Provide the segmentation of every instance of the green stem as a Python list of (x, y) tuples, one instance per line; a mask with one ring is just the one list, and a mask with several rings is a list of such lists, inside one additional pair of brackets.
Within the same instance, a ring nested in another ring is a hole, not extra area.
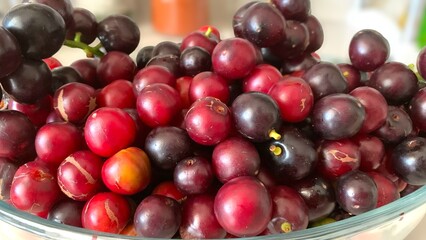
[(87, 44), (83, 42), (81, 42), (81, 35), (83, 35), (79, 32), (77, 32), (74, 38), (74, 40), (70, 40), (66, 39), (64, 43), (64, 45), (72, 48), (77, 48), (81, 49), (85, 52), (87, 57), (93, 58), (94, 57), (98, 57), (100, 58), (104, 56), (104, 54), (100, 49), (102, 48), (102, 44), (100, 43), (94, 47), (92, 47)]

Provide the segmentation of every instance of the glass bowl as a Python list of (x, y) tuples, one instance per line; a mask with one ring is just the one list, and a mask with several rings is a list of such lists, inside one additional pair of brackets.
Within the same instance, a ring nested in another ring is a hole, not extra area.
[[(304, 239), (317, 240), (333, 239), (370, 240), (393, 239), (391, 240), (403, 239), (416, 227), (426, 214), (426, 185), (416, 191), (398, 200), (379, 208), (360, 215), (343, 220), (318, 227), (293, 232), (285, 234), (246, 238), (244, 239), (283, 239), (300, 240)], [(43, 239), (58, 240), (95, 240), (143, 239), (141, 238), (131, 237), (97, 232), (65, 225), (43, 219), (18, 210), (0, 200), (0, 231), (2, 234), (2, 240), (39, 240)]]

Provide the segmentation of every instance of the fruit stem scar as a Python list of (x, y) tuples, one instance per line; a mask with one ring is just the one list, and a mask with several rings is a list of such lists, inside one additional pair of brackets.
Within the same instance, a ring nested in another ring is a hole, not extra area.
[(270, 151), (276, 156), (280, 155), (282, 153), (282, 149), (280, 147), (273, 145), (272, 144), (269, 148)]
[(281, 230), (285, 233), (291, 232), (292, 231), (292, 227), (290, 223), (286, 221), (282, 223), (281, 226)]
[(212, 28), (209, 26), (204, 34), (206, 37), (210, 37), (211, 31), (212, 33)]
[(338, 150), (335, 150), (335, 149), (327, 152), (327, 153), (332, 155), (335, 159), (340, 161), (343, 162), (356, 162), (357, 160), (358, 159), (354, 158), (351, 157), (347, 154)]
[(349, 72), (348, 71), (344, 71), (343, 74), (344, 78), (345, 77), (349, 76)]
[(269, 137), (273, 138), (273, 139), (277, 140), (281, 139), (281, 135), (274, 130), (276, 129), (272, 129), (269, 133)]

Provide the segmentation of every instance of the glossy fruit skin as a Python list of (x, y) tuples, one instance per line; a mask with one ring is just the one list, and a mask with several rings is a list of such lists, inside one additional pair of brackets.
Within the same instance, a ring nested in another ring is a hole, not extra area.
[(53, 1), (49, 0), (35, 0), (34, 2), (46, 5), (52, 8), (60, 14), (64, 21), (66, 25), (66, 27), (68, 27), (73, 24), (72, 14), (74, 10), (73, 6), (70, 0)]
[(144, 148), (149, 157), (150, 161), (155, 165), (162, 169), (173, 169), (179, 161), (187, 157), (190, 157), (193, 143), (188, 135), (185, 130), (181, 129), (177, 127), (169, 126), (163, 127), (158, 127), (151, 130), (146, 137), (145, 144)]
[(285, 127), (280, 133), (282, 137), (278, 140), (272, 139), (261, 146), (262, 159), (267, 159), (266, 164), (273, 173), (276, 178), (285, 183), (296, 181), (305, 178), (314, 172), (317, 161), (317, 153), (312, 142), (304, 136), (298, 131), (285, 130)]
[(105, 86), (116, 80), (124, 79), (125, 80), (132, 80), (134, 76), (136, 68), (136, 64), (134, 63), (132, 58), (128, 55), (122, 52), (116, 51), (111, 51), (101, 58), (101, 59), (97, 65), (97, 81), (101, 86)]
[(307, 47), (309, 43), (309, 33), (307, 27), (303, 23), (296, 21), (290, 20), (286, 20), (286, 26), (285, 30), (286, 34), (283, 40), (277, 44), (271, 47), (271, 50), (280, 58), (284, 60), (296, 58), (304, 54), (304, 52)]
[(174, 169), (173, 178), (175, 184), (180, 191), (186, 195), (192, 195), (205, 193), (210, 187), (213, 182), (214, 178), (212, 167), (210, 161), (205, 158), (198, 156), (194, 156), (183, 159), (179, 161)]
[(56, 68), (52, 70), (52, 79), (51, 94), (53, 95), (56, 91), (59, 88), (68, 83), (75, 82), (83, 82), (83, 79), (82, 79), (80, 74), (73, 68), (68, 66), (62, 66)]
[(209, 71), (205, 71), (195, 75), (191, 82), (188, 90), (189, 98), (192, 103), (199, 99), (206, 97), (214, 97), (218, 99), (224, 103), (228, 103), (230, 96), (230, 92), (227, 80), (219, 75), (213, 72)]
[(176, 186), (174, 183), (174, 181), (165, 181), (156, 185), (152, 192), (153, 195), (161, 195), (174, 199), (180, 203), (184, 201), (186, 199), (186, 195), (181, 192)]
[(282, 122), (278, 105), (269, 95), (258, 92), (250, 92), (241, 94), (232, 102), (232, 113), (236, 128), (242, 135), (251, 140), (257, 142), (265, 141), (271, 138), (270, 135), (271, 131), (279, 129)]
[(118, 152), (105, 161), (102, 167), (102, 179), (104, 184), (113, 192), (123, 195), (131, 195), (141, 191), (147, 187), (151, 180), (151, 165), (148, 157), (144, 151), (135, 147), (129, 147)]
[(21, 50), (16, 38), (7, 30), (3, 27), (0, 27), (0, 45), (2, 46), (0, 49), (0, 64), (2, 67), (0, 71), (0, 79), (8, 75), (13, 72), (18, 68), (22, 61)]
[(129, 203), (123, 196), (113, 193), (109, 192), (103, 192), (97, 194), (85, 203), (82, 213), (82, 226), (87, 229), (104, 232), (117, 234), (121, 232), (130, 220), (131, 216), (130, 208)]
[(408, 108), (410, 117), (412, 120), (415, 127), (422, 131), (426, 131), (426, 88), (422, 88), (415, 94), (411, 100)]
[(360, 165), (361, 159), (361, 154), (358, 146), (352, 141), (348, 139), (341, 139), (343, 140), (331, 141), (326, 140), (321, 143), (318, 149), (319, 155), (317, 168), (323, 177), (331, 180), (335, 180), (346, 173), (350, 171), (358, 169)]
[(81, 32), (81, 41), (87, 44), (91, 44), (95, 40), (97, 36), (97, 23), (96, 16), (90, 11), (86, 9), (82, 8), (75, 8), (72, 12), (72, 26), (67, 29), (67, 36), (66, 34), (67, 39), (73, 40), (77, 32)]
[[(65, 23), (60, 14), (53, 9), (45, 5), (36, 3), (31, 3), (29, 4), (19, 4), (8, 12), (3, 19), (3, 26), (15, 36), (19, 43), (23, 54), (28, 58), (41, 60), (42, 59), (50, 57), (60, 49), (65, 39)], [(37, 16), (37, 21), (34, 21), (34, 16)]]
[(314, 96), (316, 100), (328, 95), (335, 93), (346, 93), (348, 90), (348, 84), (343, 75), (335, 64), (323, 61), (314, 65), (307, 69), (301, 77), (309, 84), (313, 92)]
[(256, 148), (251, 142), (244, 138), (240, 137), (229, 137), (229, 138), (221, 142), (215, 146), (212, 155), (212, 163), (213, 171), (216, 177), (220, 182), (224, 183), (234, 178), (241, 176), (256, 176), (260, 169), (261, 160)]
[(286, 31), (285, 30), (286, 25), (286, 21), (282, 14), (273, 6), (269, 3), (259, 2), (252, 5), (246, 10), (242, 19), (241, 20), (241, 26), (237, 26), (243, 29), (241, 36), (237, 36), (244, 38), (248, 40), (254, 44), (259, 47), (269, 47), (277, 44), (285, 38)]
[(364, 133), (368, 133), (372, 132), (380, 127), (385, 123), (387, 115), (388, 110), (388, 106), (386, 100), (380, 92), (373, 88), (366, 86), (361, 86), (363, 87), (358, 87), (353, 90), (348, 94), (358, 99), (361, 103), (365, 110), (365, 119), (361, 128), (360, 132)]
[(1, 157), (0, 158), (0, 199), (6, 203), (10, 203), (10, 195), (11, 185), (15, 174), (18, 168), (18, 165), (9, 161), (8, 159)]
[(321, 99), (315, 103), (312, 113), (312, 121), (314, 130), (323, 138), (329, 140), (336, 140), (351, 137), (358, 133), (361, 128), (365, 118), (365, 110), (361, 103), (355, 98), (347, 94), (332, 94)]
[(155, 83), (164, 83), (173, 87), (176, 85), (176, 78), (166, 67), (162, 66), (155, 65), (151, 65), (143, 68), (138, 71), (135, 75), (133, 79), (133, 85), (135, 94), (138, 95), (147, 85)]
[(50, 70), (44, 62), (40, 60), (36, 60), (24, 59), (22, 63), (14, 72), (2, 79), (1, 78), (1, 83), (4, 89), (9, 95), (13, 99), (19, 103), (32, 104), (36, 102), (50, 93), (51, 86), (52, 82), (52, 75)]
[(125, 80), (116, 80), (102, 88), (96, 97), (96, 100), (98, 107), (115, 107), (124, 109), (127, 108), (136, 108), (136, 97), (133, 90), (133, 86), (132, 82)]
[(136, 57), (136, 61), (137, 67), (139, 70), (144, 68), (148, 62), (152, 57), (152, 53), (154, 46), (145, 46), (139, 50), (137, 55)]
[(56, 182), (56, 173), (44, 163), (39, 161), (31, 161), (19, 167), (14, 176), (11, 187), (10, 196), (11, 203), (18, 209), (33, 214), (39, 214), (44, 212), (48, 212), (59, 198), (60, 194), (60, 190)]
[(308, 15), (307, 19), (304, 23), (308, 30), (309, 36), (309, 43), (306, 49), (305, 48), (305, 52), (309, 53), (313, 53), (319, 49), (320, 49), (323, 44), (324, 40), (324, 31), (322, 26), (319, 20), (315, 16), (311, 14), (312, 15)]
[(233, 179), (225, 183), (217, 192), (214, 202), (214, 211), (219, 224), (229, 233), (238, 237), (255, 236), (262, 232), (266, 227), (271, 217), (272, 211), (272, 200), (265, 186), (258, 180), (254, 177), (250, 176), (241, 176)]
[(202, 194), (198, 195), (189, 196), (182, 205), (182, 221), (179, 230), (180, 236), (184, 239), (221, 239), (226, 236), (226, 232), (221, 226), (218, 222), (214, 214), (214, 197), (206, 194)]
[(34, 155), (34, 140), (36, 135), (36, 131), (35, 127), (31, 122), (26, 115), (18, 111), (12, 110), (2, 110), (0, 113), (0, 117), (3, 121), (0, 121), (0, 145), (2, 146), (0, 149), (0, 157), (9, 159), (10, 161), (14, 161), (18, 160), (27, 155)]
[(225, 104), (218, 99), (211, 97), (206, 97), (201, 99), (200, 99), (193, 103), (185, 116), (185, 127), (191, 139), (200, 144), (205, 145), (214, 145), (226, 139), (230, 131), (232, 122), (230, 111), (226, 104)]
[(14, 110), (19, 111), (25, 114), (30, 120), (34, 125), (37, 129), (38, 128), (44, 125), (48, 116), (52, 110), (52, 101), (50, 96), (46, 96), (38, 101), (34, 104), (22, 104), (17, 102), (12, 99), (9, 99), (9, 102), (7, 108), (10, 110)]
[(71, 199), (78, 201), (86, 201), (102, 190), (103, 185), (101, 176), (101, 172), (103, 161), (101, 158), (90, 151), (86, 150), (80, 150), (82, 151), (77, 151), (71, 154), (63, 160), (57, 169), (58, 184), (64, 194)]
[(182, 215), (181, 208), (180, 204), (175, 200), (171, 198), (165, 196), (159, 195), (151, 195), (142, 200), (142, 201), (138, 206), (135, 213), (134, 218), (134, 223), (136, 231), (138, 236), (144, 237), (161, 238), (172, 238), (178, 230), (182, 219)]
[(386, 99), (389, 103), (395, 105), (399, 105), (403, 104), (411, 99), (417, 91), (418, 87), (417, 78), (413, 71), (408, 68), (405, 64), (397, 62), (389, 62), (384, 64), (375, 70), (367, 83), (370, 86), (378, 90)]
[(180, 58), (180, 68), (184, 76), (194, 76), (199, 73), (205, 71), (210, 71), (212, 63), (211, 62), (211, 57), (210, 53), (205, 50), (206, 49), (199, 47), (195, 46), (193, 47), (189, 47), (182, 51)]
[(302, 121), (308, 117), (313, 107), (314, 103), (314, 96), (311, 87), (303, 79), (296, 77), (288, 77), (280, 81), (275, 83), (270, 89), (268, 93), (276, 102), (280, 109), (281, 118), (287, 122), (298, 122)]
[(357, 69), (351, 64), (347, 63), (339, 63), (337, 65), (340, 70), (347, 81), (348, 83), (348, 91), (351, 91), (355, 89), (356, 88), (361, 86), (361, 72)]
[[(84, 131), (84, 136), (89, 149), (99, 156), (106, 157), (110, 157), (118, 151), (131, 145), (135, 139), (136, 131), (136, 125), (132, 118), (123, 109), (104, 107), (96, 110), (91, 114), (89, 116), (85, 124)], [(102, 132), (106, 134), (98, 134)], [(115, 124), (119, 122), (122, 124)]]
[(304, 200), (308, 208), (309, 221), (311, 222), (316, 220), (321, 219), (327, 216), (335, 209), (336, 203), (335, 199), (334, 190), (330, 182), (319, 176), (313, 175), (296, 182), (292, 186), (301, 196)]
[(426, 139), (421, 137), (415, 137), (411, 138), (407, 138), (400, 143), (393, 149), (391, 157), (391, 163), (396, 174), (399, 177), (406, 182), (411, 185), (421, 185), (425, 184), (426, 180), (426, 160), (425, 156), (426, 146)]
[(380, 66), (385, 63), (389, 56), (390, 51), (390, 47), (388, 42), (380, 33), (375, 30), (370, 29), (366, 29), (358, 32), (352, 37), (349, 47), (349, 55), (352, 65), (361, 71), (365, 71), (366, 72), (374, 70)]
[(105, 48), (108, 52), (113, 51), (120, 51), (129, 54), (133, 52), (139, 44), (140, 38), (140, 31), (137, 25), (133, 20), (128, 17), (124, 15), (110, 15), (104, 19), (99, 22), (97, 27), (98, 37)]
[(356, 144), (360, 147), (359, 148), (361, 159), (359, 169), (366, 172), (375, 170), (380, 167), (383, 158), (385, 154), (385, 147), (383, 142), (378, 138), (372, 135), (359, 134), (351, 139)]
[(214, 37), (212, 37), (213, 34), (209, 35), (211, 36), (206, 36), (204, 32), (199, 31), (195, 31), (191, 33), (190, 33), (183, 38), (181, 43), (180, 50), (183, 51), (187, 48), (191, 47), (196, 46), (200, 47), (204, 49), (210, 54), (212, 53), (219, 40)]
[(407, 112), (401, 107), (392, 106), (388, 106), (388, 111), (386, 120), (384, 124), (379, 128), (372, 133), (382, 140), (385, 144), (389, 144), (389, 143), (393, 144), (398, 143), (411, 134), (413, 130), (413, 124), (411, 119)]
[(269, 64), (260, 64), (255, 67), (250, 73), (250, 74), (243, 79), (243, 91), (245, 92), (256, 91), (260, 92), (267, 93), (274, 84), (279, 81), (282, 80), (282, 76), (278, 69), (273, 66)]
[(231, 38), (222, 41), (217, 44), (213, 51), (212, 56), (212, 65), (215, 72), (220, 75), (230, 80), (240, 79), (248, 75), (253, 68), (255, 67), (256, 63), (256, 51), (254, 46), (247, 40), (239, 38)]
[(54, 166), (58, 166), (62, 161), (72, 153), (79, 150), (83, 147), (83, 138), (81, 130), (71, 123), (63, 122), (54, 122), (45, 125), (39, 129), (36, 135), (35, 142), (35, 147), (37, 154), (41, 161), (43, 161)]
[(165, 126), (169, 124), (177, 115), (182, 109), (182, 105), (181, 101), (180, 96), (176, 89), (166, 84), (162, 83), (155, 83), (147, 86), (141, 91), (137, 97), (136, 106), (139, 116), (144, 123), (152, 128), (161, 126)]
[(311, 4), (309, 0), (272, 0), (271, 2), (282, 14), (286, 19), (290, 19), (297, 20), (302, 22), (306, 20), (306, 18), (310, 15), (311, 9)]
[(287, 223), (291, 224), (290, 231), (294, 231), (306, 229), (308, 225), (309, 221), (308, 212), (308, 208), (302, 197), (301, 197), (297, 191), (290, 187), (283, 185), (279, 185), (273, 187), (269, 190), (270, 192), (273, 204), (273, 210), (271, 219), (266, 231), (271, 234), (287, 233), (283, 231), (283, 224)]
[(371, 177), (365, 173), (357, 170), (347, 173), (339, 178), (336, 183), (336, 200), (343, 209), (352, 214), (357, 215), (366, 212), (375, 208), (377, 204), (378, 193), (377, 187), (375, 183)]
[(53, 107), (57, 114), (63, 119), (68, 122), (76, 124), (80, 124), (84, 122), (90, 113), (94, 111), (97, 106), (96, 101), (95, 89), (89, 85), (77, 82), (75, 82), (66, 84), (58, 89), (55, 93), (53, 97)]
[(383, 206), (400, 198), (400, 194), (398, 190), (397, 184), (393, 182), (382, 174), (372, 171), (366, 173), (372, 178), (375, 183), (377, 187), (377, 191), (378, 195), (376, 208)]
[(84, 203), (71, 200), (63, 200), (54, 205), (51, 210), (50, 210), (47, 218), (48, 220), (72, 226), (78, 227), (82, 227), (81, 218), (82, 212), (84, 205)]

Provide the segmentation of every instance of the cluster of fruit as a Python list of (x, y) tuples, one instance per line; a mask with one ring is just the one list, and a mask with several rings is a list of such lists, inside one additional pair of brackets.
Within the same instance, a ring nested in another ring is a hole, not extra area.
[[(0, 199), (23, 211), (61, 223), (103, 232), (157, 238), (216, 238), (253, 236), (286, 233), (358, 215), (389, 203), (417, 189), (426, 183), (426, 92), (422, 76), (426, 78), (426, 50), (420, 51), (417, 64), (418, 74), (402, 63), (388, 61), (390, 48), (387, 40), (377, 31), (366, 29), (354, 34), (349, 46), (350, 63), (337, 64), (321, 60), (315, 53), (323, 44), (323, 33), (320, 22), (311, 14), (309, 0), (273, 0), (269, 2), (253, 1), (241, 7), (233, 17), (234, 38), (222, 39), (218, 30), (211, 26), (202, 27), (184, 37), (180, 43), (165, 41), (141, 49), (134, 61), (129, 55), (139, 44), (140, 33), (135, 22), (123, 15), (112, 15), (98, 22), (88, 10), (73, 7), (68, 0), (37, 0), (32, 3), (19, 4), (7, 12), (0, 28), (0, 79), (3, 95), (0, 119)], [(64, 45), (85, 50), (89, 58), (77, 60), (69, 66), (64, 66), (51, 56)], [(95, 46), (89, 46), (97, 38), (101, 42)]]

